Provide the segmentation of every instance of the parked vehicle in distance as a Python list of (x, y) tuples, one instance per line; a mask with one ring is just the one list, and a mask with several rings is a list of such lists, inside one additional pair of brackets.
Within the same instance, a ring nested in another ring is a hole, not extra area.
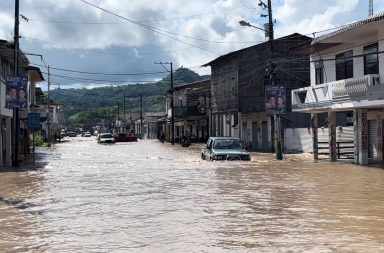
[(91, 133), (89, 132), (84, 132), (84, 135), (82, 136), (87, 137), (91, 137)]
[(104, 144), (111, 144), (115, 143), (115, 139), (113, 137), (111, 133), (100, 133), (97, 138), (97, 143)]
[(73, 131), (69, 131), (68, 133), (67, 131), (67, 136), (70, 137), (77, 137), (77, 133)]
[(113, 136), (116, 142), (136, 142), (138, 141), (138, 137), (135, 134), (131, 133), (116, 133), (114, 134), (113, 135)]
[(251, 157), (249, 152), (245, 150), (239, 138), (231, 137), (210, 137), (207, 142), (207, 143), (202, 149), (201, 154), (201, 158), (206, 159), (211, 161), (218, 160), (237, 160), (250, 161)]

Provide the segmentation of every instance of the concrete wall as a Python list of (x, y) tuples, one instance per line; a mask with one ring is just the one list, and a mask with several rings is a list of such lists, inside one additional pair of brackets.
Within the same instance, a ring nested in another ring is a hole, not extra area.
[[(288, 128), (284, 130), (284, 150), (290, 152), (304, 152), (309, 153), (313, 152), (312, 139), (312, 128)], [(354, 130), (352, 126), (348, 127), (337, 127), (336, 132), (336, 141), (353, 141), (354, 135)], [(328, 142), (329, 137), (328, 128), (318, 128), (318, 142)]]

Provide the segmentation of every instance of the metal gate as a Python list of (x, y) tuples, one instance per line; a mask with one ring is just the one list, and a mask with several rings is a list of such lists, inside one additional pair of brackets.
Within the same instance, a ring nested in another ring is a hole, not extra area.
[(268, 139), (268, 125), (267, 121), (263, 121), (262, 124), (262, 151), (267, 152), (271, 151), (269, 150)]
[(368, 156), (369, 158), (376, 159), (377, 157), (377, 125), (375, 120), (372, 120), (368, 122), (369, 137), (368, 140)]
[(259, 147), (258, 146), (258, 135), (257, 126), (257, 122), (253, 122), (252, 125), (252, 150), (257, 151)]

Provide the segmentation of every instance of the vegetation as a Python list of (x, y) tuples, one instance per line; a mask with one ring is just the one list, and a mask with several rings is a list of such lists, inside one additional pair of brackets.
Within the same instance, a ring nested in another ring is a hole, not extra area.
[[(170, 75), (157, 82), (144, 84), (113, 86), (89, 89), (56, 89), (51, 91), (50, 96), (57, 104), (63, 104), (62, 112), (64, 113), (67, 123), (73, 126), (82, 126), (88, 129), (101, 119), (105, 118), (114, 114), (118, 109), (121, 114), (124, 109), (124, 93), (125, 95), (125, 112), (139, 112), (141, 109), (140, 99), (142, 95), (142, 104), (144, 112), (165, 112), (165, 101), (164, 96), (169, 89), (171, 80)], [(173, 72), (174, 87), (189, 83), (205, 80), (210, 78), (210, 76), (201, 76), (191, 70), (182, 67)]]
[(31, 133), (30, 138), (30, 142), (31, 144), (34, 143), (34, 146), (39, 147), (47, 147), (48, 145), (49, 144), (44, 141), (44, 137), (39, 133), (35, 133), (33, 136)]

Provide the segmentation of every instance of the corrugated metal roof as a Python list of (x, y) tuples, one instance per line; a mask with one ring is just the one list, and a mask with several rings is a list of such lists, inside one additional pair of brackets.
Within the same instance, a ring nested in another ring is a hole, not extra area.
[(370, 23), (378, 21), (382, 19), (384, 19), (384, 12), (381, 12), (377, 14), (368, 18), (369, 19), (362, 20), (348, 25), (342, 28), (331, 33), (320, 36), (319, 37), (314, 39), (311, 44), (313, 45), (319, 43), (324, 40), (329, 39), (345, 32), (350, 30), (367, 24)]
[[(241, 49), (234, 51), (231, 52), (224, 55), (222, 55), (215, 59), (207, 63), (202, 65), (202, 67), (206, 67), (225, 58), (231, 57), (233, 56), (235, 57), (240, 53), (244, 51), (264, 45), (271, 43), (269, 42), (271, 41), (266, 41), (252, 46)], [(299, 37), (299, 36), (306, 37), (309, 39), (311, 39), (310, 37), (303, 35), (299, 33), (295, 33), (279, 38), (278, 38), (273, 41), (277, 41), (286, 40), (284, 39)]]

